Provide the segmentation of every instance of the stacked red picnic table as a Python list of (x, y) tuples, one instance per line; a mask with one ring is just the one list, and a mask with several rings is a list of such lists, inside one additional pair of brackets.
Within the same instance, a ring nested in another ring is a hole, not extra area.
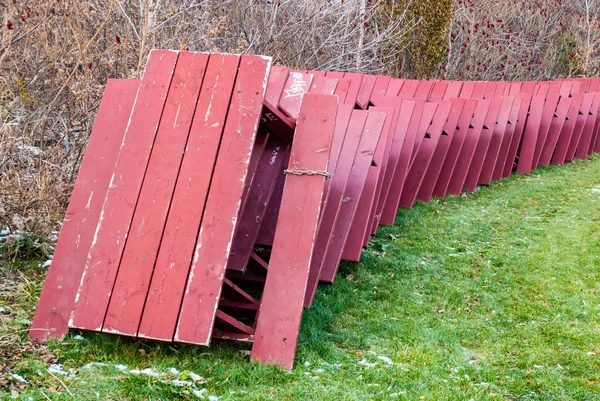
[(562, 163), (600, 151), (600, 78), (532, 82), (470, 82), (438, 80), (411, 80), (343, 72), (298, 71), (272, 65), (270, 57), (152, 50), (143, 77), (139, 80), (108, 80), (29, 334), (36, 341), (62, 337), (71, 329), (103, 332), (146, 339), (208, 346), (213, 338), (252, 343), (251, 359), (292, 368), (303, 309), (311, 306), (319, 283), (333, 283), (341, 260), (357, 262), (380, 225), (393, 225), (398, 208), (410, 208), (416, 202), (472, 190), (516, 173), (528, 173), (539, 166)]

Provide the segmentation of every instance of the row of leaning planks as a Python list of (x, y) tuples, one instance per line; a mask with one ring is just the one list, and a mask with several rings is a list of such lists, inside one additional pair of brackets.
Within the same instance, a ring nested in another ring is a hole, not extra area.
[(512, 172), (527, 173), (539, 166), (562, 163), (600, 151), (600, 79), (572, 79), (543, 82), (477, 82), (405, 80), (357, 73), (301, 71), (271, 65), (269, 57), (152, 50), (141, 80), (108, 80), (30, 331), (31, 339), (61, 338), (71, 329), (94, 331), (162, 341), (207, 345), (215, 338), (252, 343), (251, 359), (292, 368), (303, 309), (311, 306), (318, 283), (333, 283), (340, 261), (357, 261), (380, 225), (393, 225), (398, 207), (409, 208), (416, 202), (461, 193), (509, 176)]

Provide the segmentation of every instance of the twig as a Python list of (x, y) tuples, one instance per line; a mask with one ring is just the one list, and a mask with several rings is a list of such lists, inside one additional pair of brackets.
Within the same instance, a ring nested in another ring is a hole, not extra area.
[(48, 370), (47, 371), (48, 373), (60, 383), (63, 387), (69, 394), (72, 398), (75, 398), (71, 391), (68, 388), (63, 381), (58, 378), (58, 377)]

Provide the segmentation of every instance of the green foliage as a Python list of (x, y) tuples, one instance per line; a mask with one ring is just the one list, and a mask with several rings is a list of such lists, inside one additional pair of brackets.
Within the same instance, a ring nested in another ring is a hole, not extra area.
[(577, 42), (570, 32), (565, 31), (561, 36), (557, 44), (556, 61), (556, 75), (560, 77), (565, 77), (582, 76), (584, 72), (584, 66), (580, 51), (579, 51)]
[(398, 38), (394, 38), (394, 43), (387, 44), (390, 46), (399, 47), (404, 49), (402, 60), (398, 60), (399, 74), (406, 76), (411, 76), (415, 75), (420, 78), (429, 78), (436, 73), (439, 64), (446, 53), (448, 32), (454, 15), (455, 0), (433, 0), (425, 1), (403, 0), (398, 1), (392, 0), (382, 0), (380, 4), (382, 13), (387, 16), (389, 20), (394, 21), (400, 18), (404, 18), (406, 24), (414, 23), (415, 27), (408, 35)]
[(12, 265), (18, 262), (32, 261), (38, 261), (46, 259), (52, 252), (51, 246), (47, 242), (47, 238), (38, 234), (24, 234), (22, 235), (9, 238), (5, 243), (0, 246), (0, 259)]

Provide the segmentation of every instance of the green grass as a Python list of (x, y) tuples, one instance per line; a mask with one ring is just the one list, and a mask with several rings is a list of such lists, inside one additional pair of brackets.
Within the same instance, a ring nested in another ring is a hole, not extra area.
[[(600, 400), (600, 156), (592, 159), (537, 171), (528, 176), (516, 176), (471, 194), (438, 200), (399, 212), (396, 226), (381, 229), (359, 264), (343, 263), (335, 285), (319, 289), (314, 308), (305, 312), (294, 371), (290, 372), (249, 362), (243, 348), (227, 343), (215, 343), (210, 349), (157, 343), (146, 343), (105, 335), (83, 334), (85, 340), (76, 340), (73, 334), (61, 343), (53, 342), (44, 347), (30, 345), (26, 337), (27, 321), (31, 316), (42, 278), (36, 267), (21, 267), (21, 273), (3, 271), (4, 291), (13, 295), (0, 299), (11, 311), (0, 315), (0, 368), (3, 354), (9, 356), (5, 371), (19, 374), (29, 382), (18, 387), (5, 377), (4, 387), (9, 398), (10, 386), (17, 399), (88, 400), (197, 400), (190, 387), (173, 385), (170, 379), (190, 380), (190, 371), (202, 376), (204, 383), (193, 384), (196, 389), (206, 389), (202, 396), (215, 396), (225, 400), (542, 400)], [(123, 364), (132, 369), (152, 368), (166, 375), (155, 377), (120, 372), (114, 364)], [(73, 376), (46, 373), (52, 358)], [(85, 370), (81, 367), (93, 361), (109, 364)], [(23, 347), (31, 347), (26, 355), (10, 354)], [(391, 365), (377, 357), (390, 358)], [(167, 373), (173, 367), (182, 373)]]

